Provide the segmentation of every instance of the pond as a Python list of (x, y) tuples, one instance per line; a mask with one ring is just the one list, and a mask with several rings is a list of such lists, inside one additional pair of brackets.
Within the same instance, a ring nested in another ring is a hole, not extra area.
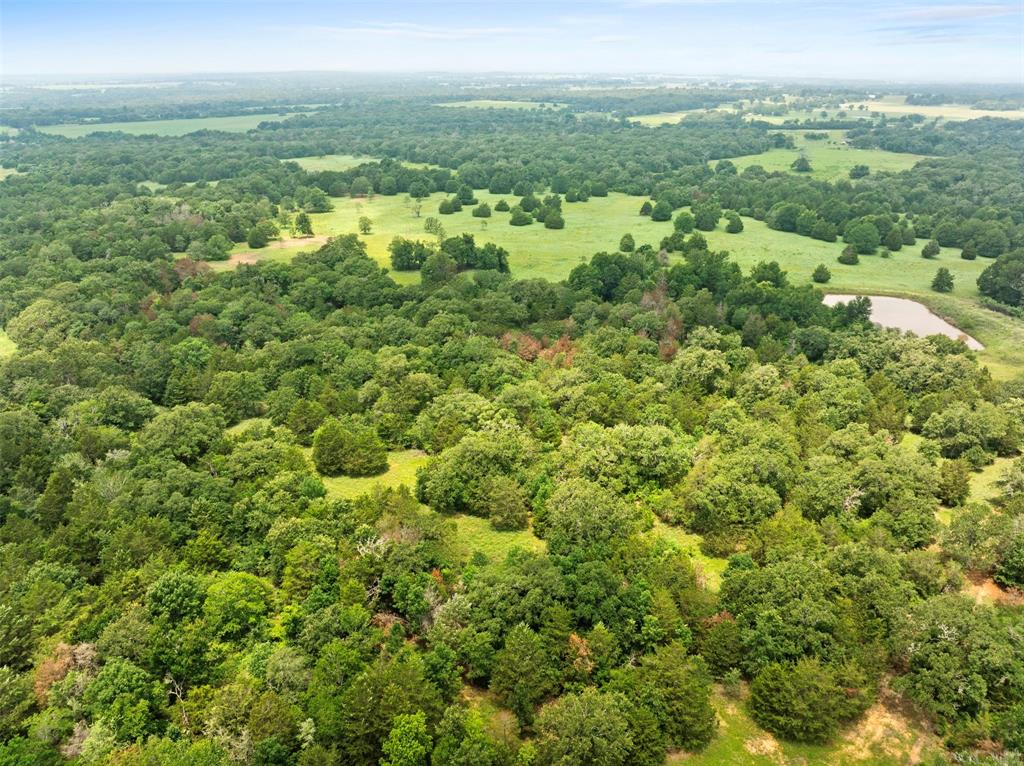
[(829, 294), (824, 296), (824, 304), (831, 306), (847, 302), (857, 297), (868, 297), (871, 302), (871, 318), (874, 323), (886, 328), (894, 328), (913, 333), (920, 336), (939, 334), (955, 339), (963, 340), (971, 350), (981, 350), (985, 347), (978, 341), (935, 314), (922, 304), (908, 299), (874, 295), (858, 296), (843, 294)]

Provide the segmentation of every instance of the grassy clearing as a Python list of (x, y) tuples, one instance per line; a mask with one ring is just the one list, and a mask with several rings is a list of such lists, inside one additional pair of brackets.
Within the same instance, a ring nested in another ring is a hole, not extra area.
[(262, 122), (280, 121), (297, 113), (283, 114), (255, 114), (217, 117), (125, 122), (71, 124), (40, 126), (36, 128), (41, 132), (73, 138), (79, 138), (96, 132), (117, 131), (134, 135), (180, 136), (200, 130), (212, 130), (230, 132), (245, 132), (255, 128)]
[(456, 525), (458, 544), (465, 560), (469, 560), (476, 552), (482, 553), (488, 558), (491, 564), (498, 564), (504, 561), (510, 551), (517, 547), (539, 552), (546, 550), (546, 543), (534, 535), (531, 530), (505, 531), (495, 530), (487, 519), (466, 515), (457, 515), (452, 518)]
[(653, 534), (675, 544), (690, 556), (699, 569), (704, 578), (706, 587), (712, 591), (717, 592), (721, 583), (721, 576), (728, 563), (727, 559), (709, 557), (702, 553), (700, 549), (701, 536), (686, 532), (683, 528), (671, 526), (656, 520), (653, 529)]
[(712, 701), (718, 715), (719, 726), (715, 737), (705, 750), (696, 754), (681, 753), (670, 755), (667, 763), (673, 766), (717, 766), (721, 764), (734, 764), (738, 766), (827, 766), (895, 766), (902, 764), (925, 762), (941, 753), (940, 743), (932, 736), (912, 725), (898, 712), (876, 704), (852, 727), (838, 736), (835, 742), (827, 745), (802, 745), (779, 741), (754, 723), (746, 711), (743, 700), (728, 697), (717, 688)]
[(388, 456), (389, 467), (386, 472), (377, 476), (365, 477), (321, 477), (330, 496), (346, 499), (353, 499), (369, 492), (378, 485), (388, 488), (397, 488), (403, 485), (413, 490), (415, 486), (417, 469), (426, 463), (428, 456), (420, 450), (403, 450), (390, 452)]
[(564, 107), (565, 103), (549, 102), (540, 102), (516, 100), (481, 99), (473, 99), (469, 100), (439, 103), (434, 106), (446, 108), (502, 109), (520, 110), (555, 109)]
[(639, 115), (630, 118), (631, 122), (651, 127), (668, 124), (676, 124), (691, 116), (698, 115), (711, 114), (727, 112), (735, 112), (734, 108), (730, 106), (722, 106), (722, 107), (707, 109), (695, 109)]
[(927, 156), (872, 149), (860, 149), (847, 146), (842, 137), (844, 131), (829, 131), (829, 139), (816, 141), (805, 139), (802, 134), (793, 136), (796, 145), (795, 149), (773, 149), (761, 154), (743, 156), (731, 159), (737, 168), (742, 170), (749, 166), (759, 165), (769, 172), (781, 171), (790, 173), (792, 164), (802, 155), (806, 156), (812, 167), (811, 176), (817, 179), (831, 181), (849, 177), (849, 172), (852, 167), (859, 164), (867, 165), (872, 172), (883, 171), (896, 172), (909, 169)]
[(11, 176), (18, 175), (20, 172), (13, 168), (0, 168), (0, 181), (1, 181)]
[(976, 472), (972, 473), (970, 481), (971, 494), (968, 500), (990, 502), (1002, 493), (998, 484), (1007, 468), (1012, 464), (1014, 458), (1009, 457), (996, 458), (993, 463)]
[(15, 342), (9, 337), (3, 329), (0, 329), (0, 359), (14, 354), (17, 349)]
[(368, 162), (375, 162), (378, 158), (345, 154), (331, 154), (327, 155), (292, 158), (286, 161), (296, 163), (305, 170), (311, 172), (333, 171), (338, 172), (344, 171)]
[[(336, 154), (292, 158), (284, 161), (297, 163), (305, 170), (312, 172), (332, 171), (337, 172), (342, 172), (366, 163), (380, 161), (380, 158), (362, 155)], [(407, 161), (401, 161), (402, 165), (415, 169), (421, 169), (436, 168), (436, 165)]]

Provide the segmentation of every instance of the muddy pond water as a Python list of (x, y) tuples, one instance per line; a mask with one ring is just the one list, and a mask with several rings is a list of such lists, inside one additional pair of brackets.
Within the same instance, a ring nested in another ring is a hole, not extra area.
[(857, 297), (868, 297), (871, 301), (871, 318), (874, 323), (886, 328), (895, 328), (922, 336), (941, 334), (951, 338), (963, 340), (970, 349), (981, 350), (985, 347), (978, 341), (935, 314), (922, 304), (908, 299), (874, 295), (858, 296), (846, 294), (826, 294), (823, 302), (830, 306), (848, 302)]

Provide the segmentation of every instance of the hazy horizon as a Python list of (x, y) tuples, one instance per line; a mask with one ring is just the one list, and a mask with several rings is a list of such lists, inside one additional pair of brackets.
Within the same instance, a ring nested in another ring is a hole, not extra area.
[(966, 3), (935, 1), (850, 3), (806, 0), (608, 0), (594, 3), (558, 2), (494, 6), (459, 2), (396, 2), (380, 8), (348, 3), (219, 0), (203, 3), (181, 0), (76, 2), (4, 0), (2, 23), (2, 70), (5, 81), (26, 77), (95, 77), (324, 72), (383, 73), (660, 74), (677, 77), (842, 79), (887, 82), (1024, 83), (1024, 4), (1017, 2)]

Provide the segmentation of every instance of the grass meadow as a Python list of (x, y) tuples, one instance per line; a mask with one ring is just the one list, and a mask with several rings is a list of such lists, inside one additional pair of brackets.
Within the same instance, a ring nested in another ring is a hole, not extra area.
[[(727, 250), (745, 271), (762, 260), (777, 260), (796, 283), (808, 282), (816, 265), (824, 263), (833, 275), (824, 289), (829, 292), (891, 295), (918, 299), (938, 314), (986, 345), (980, 357), (998, 377), (1007, 377), (1024, 367), (1024, 322), (978, 307), (976, 279), (991, 261), (987, 259), (962, 260), (957, 249), (944, 248), (935, 260), (920, 257), (921, 241), (885, 258), (880, 255), (862, 256), (858, 265), (846, 266), (836, 262), (844, 244), (824, 242), (770, 229), (765, 223), (745, 217), (743, 233), (731, 234), (724, 231), (724, 221), (717, 230), (704, 233), (712, 250)], [(427, 216), (437, 216), (448, 234), (471, 233), (480, 241), (491, 241), (509, 250), (512, 273), (519, 278), (564, 279), (574, 266), (600, 251), (615, 251), (622, 235), (630, 232), (638, 243), (658, 244), (672, 229), (671, 222), (655, 222), (638, 214), (642, 199), (617, 193), (583, 203), (563, 203), (566, 228), (551, 231), (536, 223), (521, 228), (508, 225), (508, 213), (494, 213), (490, 219), (473, 218), (467, 205), (460, 213), (438, 217), (436, 208), (445, 195), (438, 193), (423, 201), (417, 217), (415, 203), (405, 195), (333, 199), (334, 211), (311, 215), (315, 234), (332, 236), (358, 232), (358, 219), (365, 215), (373, 221), (370, 235), (360, 235), (370, 255), (384, 267), (389, 267), (388, 245), (395, 236), (428, 239), (422, 227)], [(300, 252), (317, 249), (316, 243), (255, 251), (261, 261), (288, 261)], [(946, 266), (955, 278), (953, 293), (942, 296), (929, 288), (938, 267)], [(396, 281), (407, 284), (419, 281), (417, 272), (391, 272)], [(492, 205), (503, 196), (512, 203), (514, 197), (478, 191), (477, 198)], [(233, 267), (223, 261), (213, 266), (219, 270)], [(247, 252), (244, 243), (235, 252)]]
[(117, 131), (134, 135), (180, 136), (202, 130), (212, 130), (230, 132), (245, 132), (255, 128), (262, 122), (280, 121), (296, 113), (284, 114), (253, 114), (218, 117), (100, 123), (72, 123), (57, 125), (37, 126), (40, 132), (64, 136), (68, 138), (78, 138), (97, 132)]
[(918, 162), (929, 157), (922, 155), (892, 152), (876, 149), (863, 149), (847, 146), (843, 140), (844, 131), (829, 131), (829, 138), (825, 140), (809, 140), (799, 133), (792, 135), (796, 146), (792, 149), (772, 149), (764, 153), (737, 157), (731, 160), (739, 170), (758, 164), (769, 172), (781, 171), (790, 173), (792, 164), (803, 154), (813, 166), (809, 176), (819, 180), (832, 181), (848, 178), (851, 167), (860, 164), (867, 165), (872, 172), (882, 171), (897, 172), (910, 169)]

